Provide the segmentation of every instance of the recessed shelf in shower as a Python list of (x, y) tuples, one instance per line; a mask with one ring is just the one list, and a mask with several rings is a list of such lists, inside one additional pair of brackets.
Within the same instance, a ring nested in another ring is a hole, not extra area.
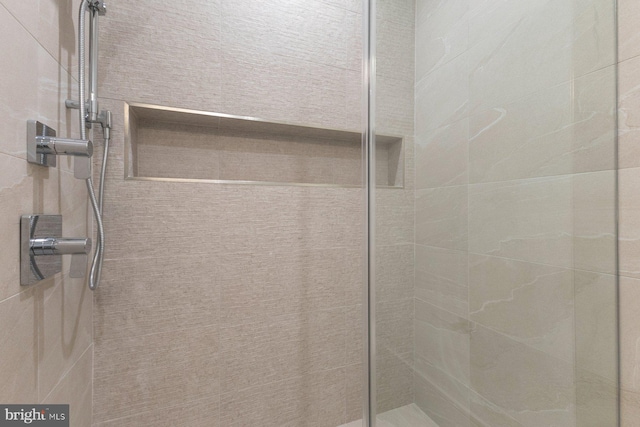
[[(205, 181), (232, 183), (265, 183), (340, 186), (360, 186), (362, 182), (362, 156), (361, 133), (271, 122), (252, 118), (142, 104), (127, 103), (125, 107), (127, 151), (127, 178), (134, 179)], [(403, 141), (401, 137), (377, 135), (376, 172), (378, 185), (382, 187), (403, 187)]]

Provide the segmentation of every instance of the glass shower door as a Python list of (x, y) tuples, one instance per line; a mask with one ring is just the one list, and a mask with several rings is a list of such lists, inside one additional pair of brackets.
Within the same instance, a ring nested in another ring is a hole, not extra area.
[(610, 0), (446, 1), (376, 1), (375, 126), (377, 134), (402, 136), (404, 180), (402, 189), (379, 186), (370, 193), (375, 200), (375, 254), (371, 258), (375, 296), (369, 321), (375, 335), (370, 352), (374, 355), (371, 409), (379, 426), (595, 426), (617, 426), (618, 414), (616, 167), (616, 51), (615, 2)]

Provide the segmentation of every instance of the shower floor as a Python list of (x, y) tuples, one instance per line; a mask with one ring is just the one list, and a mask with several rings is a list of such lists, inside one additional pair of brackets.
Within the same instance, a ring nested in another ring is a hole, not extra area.
[[(438, 427), (438, 425), (429, 417), (415, 404), (410, 404), (378, 415), (377, 427)], [(360, 420), (339, 426), (342, 427), (362, 427), (362, 421)]]

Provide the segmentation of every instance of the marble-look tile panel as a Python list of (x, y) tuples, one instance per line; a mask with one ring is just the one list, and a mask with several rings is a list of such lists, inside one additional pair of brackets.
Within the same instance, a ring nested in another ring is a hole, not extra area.
[(51, 57), (60, 64), (63, 70), (76, 76), (77, 70), (77, 40), (78, 12), (82, 0), (72, 0), (60, 3), (43, 0), (28, 2), (17, 0), (2, 0), (0, 2), (30, 34), (39, 44), (43, 46)]
[(619, 60), (624, 61), (630, 58), (635, 57), (640, 55), (640, 33), (636, 30), (640, 24), (640, 4), (634, 0), (620, 0), (617, 2), (618, 8), (618, 28)]
[(449, 396), (440, 389), (439, 384), (433, 383), (417, 375), (414, 377), (415, 399), (415, 403), (438, 427), (467, 427), (471, 426), (468, 412), (454, 403)]
[[(619, 154), (618, 159), (620, 168), (640, 167), (640, 145), (637, 143), (640, 138), (640, 112), (637, 107), (640, 102), (640, 57), (634, 57), (634, 58), (621, 62), (618, 67), (618, 108)], [(626, 3), (636, 3), (632, 1)]]
[(442, 395), (446, 396), (449, 401), (463, 412), (468, 413), (470, 409), (469, 392), (470, 384), (461, 382), (436, 366), (434, 366), (431, 362), (421, 355), (415, 353), (414, 358), (414, 390), (417, 397), (420, 393), (420, 383), (425, 382), (427, 387), (436, 387)]
[(618, 172), (619, 192), (619, 259), (620, 275), (628, 277), (640, 278), (640, 197), (637, 190), (640, 185), (640, 168), (630, 168), (626, 169), (622, 169)]
[(573, 211), (572, 180), (570, 176), (550, 178), (540, 178), (507, 182), (470, 185), (469, 190), (469, 251), (478, 254), (485, 254), (568, 268), (572, 267), (574, 260), (573, 235)]
[[(71, 367), (75, 364), (91, 345), (93, 338), (92, 324), (93, 298), (92, 292), (88, 287), (85, 279), (71, 279), (65, 274), (52, 289), (38, 288), (43, 302), (38, 321), (39, 357), (38, 382), (39, 396), (41, 400), (50, 393)], [(89, 382), (90, 375), (84, 379)], [(92, 359), (89, 355), (89, 364)]]
[(467, 250), (468, 234), (468, 219), (471, 220), (468, 209), (468, 198), (473, 202), (467, 186), (453, 186), (437, 188), (416, 190), (416, 218), (415, 239), (417, 244), (454, 250), (463, 251)]
[(469, 342), (470, 334), (469, 321), (463, 318), (440, 309), (420, 299), (415, 299), (415, 308), (414, 332), (415, 336), (415, 355), (436, 368), (454, 378), (463, 384), (469, 384)]
[(465, 52), (427, 75), (417, 82), (415, 88), (415, 127), (416, 135), (420, 136), (439, 128), (457, 121), (468, 116), (469, 106), (469, 55)]
[(415, 58), (416, 56), (416, 81), (420, 80), (430, 72), (442, 66), (467, 50), (469, 43), (469, 15), (470, 0), (459, 0), (449, 1), (441, 0), (436, 2), (429, 0), (418, 0), (417, 4)]
[(468, 279), (467, 256), (466, 252), (438, 248), (420, 245), (415, 245), (415, 297), (459, 316), (466, 317), (468, 313)]
[(622, 390), (620, 399), (621, 427), (635, 427), (637, 424), (637, 420), (640, 419), (640, 393)]
[(576, 375), (576, 425), (582, 427), (589, 427), (614, 426), (618, 425), (618, 409), (619, 409), (617, 380), (603, 378), (598, 375), (578, 368)]
[(640, 393), (640, 324), (639, 320), (640, 316), (636, 308), (637, 302), (640, 297), (640, 280), (634, 278), (620, 277), (620, 343), (621, 341), (620, 354), (621, 388), (625, 390)]
[(574, 268), (581, 270), (601, 272), (611, 274), (617, 274), (617, 206), (617, 175), (615, 171), (596, 172), (573, 175), (572, 201), (574, 218), (573, 222), (574, 246)]
[(84, 352), (74, 365), (70, 368), (60, 380), (55, 387), (41, 403), (46, 404), (70, 404), (70, 425), (77, 426), (90, 426), (92, 422), (92, 405), (93, 347), (89, 346)]
[(572, 364), (574, 357), (574, 275), (572, 270), (500, 258), (469, 254), (469, 319), (515, 340)]
[(615, 123), (614, 108), (616, 88), (615, 67), (609, 67), (569, 82), (533, 93), (511, 103), (490, 109), (471, 116), (470, 121), (469, 156), (469, 178), (472, 183), (527, 178), (613, 169), (615, 162)]
[(39, 308), (42, 304), (41, 298), (32, 288), (26, 291), (0, 302), (0, 348), (0, 374), (3, 379), (3, 385), (0, 389), (0, 400), (6, 404), (22, 404), (26, 402), (38, 402), (38, 332), (37, 325)]
[[(475, 112), (500, 106), (523, 96), (614, 64), (615, 55), (613, 7), (611, 3), (595, 0), (582, 2), (549, 2), (545, 1), (527, 2), (501, 11), (504, 2), (492, 2), (496, 5), (479, 14), (473, 14), (479, 5), (471, 5), (470, 40), (478, 41), (469, 50), (470, 78), (470, 111)], [(480, 29), (489, 30), (479, 37)]]
[(617, 380), (618, 372), (620, 344), (618, 340), (618, 285), (616, 276), (582, 271), (574, 271), (575, 295), (575, 362), (578, 369), (591, 373), (612, 383)]
[(562, 427), (575, 426), (575, 381), (574, 372), (570, 364), (501, 335), (475, 323), (471, 336), (470, 358), (471, 362), (471, 386), (479, 395), (524, 426), (529, 427), (538, 427), (542, 425), (551, 425)]
[[(468, 181), (470, 139), (469, 138), (469, 119), (463, 119), (452, 124), (436, 130), (426, 135), (420, 135), (416, 137), (415, 156), (416, 164), (420, 166), (416, 168), (416, 189), (428, 188), (457, 185), (465, 185)], [(472, 143), (470, 148), (474, 148)]]

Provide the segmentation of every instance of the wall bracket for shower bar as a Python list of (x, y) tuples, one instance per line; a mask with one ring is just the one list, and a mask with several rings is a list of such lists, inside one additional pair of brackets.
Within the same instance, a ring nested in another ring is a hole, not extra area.
[(91, 238), (62, 238), (62, 215), (23, 215), (21, 219), (21, 285), (25, 286), (33, 284), (52, 276), (62, 271), (62, 255), (72, 255), (71, 265), (69, 275), (74, 278), (85, 277), (88, 259), (88, 254), (91, 250)]
[(30, 120), (27, 125), (27, 162), (49, 167), (55, 167), (57, 163), (55, 158), (59, 155), (69, 155), (75, 157), (74, 164), (74, 177), (81, 179), (87, 179), (90, 175), (91, 157), (93, 153), (93, 146), (92, 142), (88, 140), (57, 138), (55, 130), (38, 121)]

